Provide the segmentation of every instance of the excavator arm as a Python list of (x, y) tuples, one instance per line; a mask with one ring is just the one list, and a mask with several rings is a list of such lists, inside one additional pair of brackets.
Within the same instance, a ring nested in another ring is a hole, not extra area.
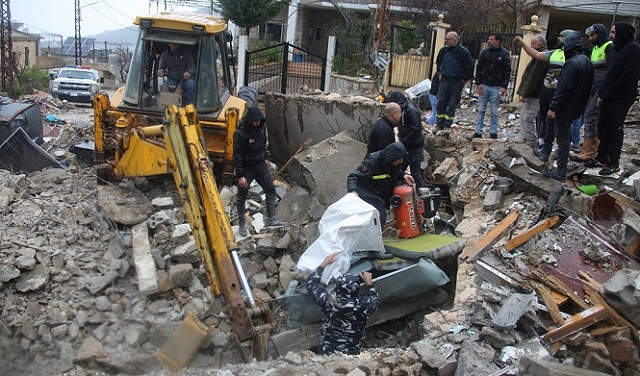
[[(260, 360), (267, 359), (266, 344), (273, 325), (268, 305), (253, 300), (250, 287), (242, 270), (238, 255), (236, 242), (218, 192), (210, 160), (205, 148), (205, 139), (198, 121), (197, 114), (193, 105), (183, 108), (171, 105), (166, 107), (164, 122), (162, 129), (166, 145), (167, 157), (167, 165), (174, 178), (204, 266), (206, 270), (213, 295), (224, 297), (226, 313), (239, 342), (252, 341), (252, 351), (250, 356), (242, 355), (250, 359), (254, 357)], [(240, 116), (238, 109), (232, 108), (226, 116), (237, 118)], [(261, 324), (254, 325), (257, 319), (261, 319)]]

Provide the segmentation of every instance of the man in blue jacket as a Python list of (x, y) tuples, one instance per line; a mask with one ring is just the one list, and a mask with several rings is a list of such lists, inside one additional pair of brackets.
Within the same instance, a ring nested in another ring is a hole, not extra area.
[(268, 169), (267, 150), (266, 120), (259, 108), (254, 106), (247, 109), (247, 112), (241, 125), (237, 129), (234, 135), (234, 161), (235, 173), (238, 180), (237, 208), (239, 219), (239, 233), (242, 237), (247, 235), (245, 219), (245, 203), (251, 182), (255, 179), (263, 189), (266, 195), (267, 216), (265, 221), (265, 225), (273, 227), (283, 226), (284, 224), (276, 219), (275, 213), (276, 205), (276, 193), (274, 184)]
[[(310, 295), (322, 310), (321, 341), (318, 352), (323, 355), (335, 353), (342, 353), (352, 355), (359, 355), (363, 347), (363, 339), (368, 318), (374, 313), (380, 304), (379, 295), (372, 283), (372, 275), (368, 272), (363, 272), (358, 276), (347, 274), (336, 277), (334, 289), (329, 290), (321, 285), (320, 280), (325, 267), (335, 261), (338, 253), (334, 253), (327, 256), (318, 268), (309, 275), (305, 284), (306, 288)], [(366, 293), (359, 294), (361, 281), (365, 283)]]
[(442, 130), (450, 128), (453, 122), (456, 108), (460, 102), (462, 90), (467, 81), (473, 78), (473, 70), (474, 64), (473, 59), (469, 51), (463, 46), (459, 44), (457, 33), (453, 31), (446, 34), (445, 45), (439, 52), (436, 61), (437, 71), (439, 72), (440, 83), (437, 98), (437, 121), (435, 131)]
[(510, 53), (501, 45), (502, 37), (501, 33), (491, 33), (488, 37), (487, 43), (488, 47), (481, 52), (477, 62), (476, 71), (476, 81), (478, 97), (478, 113), (475, 132), (471, 138), (482, 138), (485, 114), (488, 102), (491, 108), (490, 131), (490, 136), (493, 140), (498, 138), (498, 121), (500, 100), (501, 96), (505, 93), (509, 83), (511, 71)]
[(400, 91), (394, 90), (389, 93), (386, 98), (387, 102), (397, 103), (403, 111), (401, 120), (398, 125), (399, 138), (407, 150), (408, 154), (407, 156), (411, 173), (416, 183), (416, 187), (420, 188), (425, 186), (424, 180), (422, 176), (422, 172), (421, 165), (424, 159), (424, 141), (422, 121), (421, 116), (421, 112), (407, 100), (406, 96)]
[[(593, 80), (594, 68), (589, 58), (582, 54), (582, 32), (576, 31), (563, 39), (563, 48), (565, 60), (546, 117), (553, 123), (547, 125), (555, 127), (553, 131), (558, 146), (555, 170), (542, 170), (543, 175), (560, 182), (565, 182), (571, 141), (571, 129), (573, 120), (579, 117), (583, 113), (589, 97)], [(545, 142), (540, 152), (540, 156), (543, 161), (548, 161), (551, 152), (553, 140), (546, 137)]]

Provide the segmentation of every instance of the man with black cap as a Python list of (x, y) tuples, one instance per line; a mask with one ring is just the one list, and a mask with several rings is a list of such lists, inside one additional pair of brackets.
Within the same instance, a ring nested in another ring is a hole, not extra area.
[(640, 45), (634, 41), (635, 29), (632, 25), (626, 22), (616, 22), (611, 30), (610, 35), (614, 45), (615, 53), (598, 94), (600, 110), (598, 121), (598, 133), (600, 141), (596, 158), (585, 162), (586, 167), (604, 166), (599, 172), (600, 175), (611, 175), (619, 171), (619, 163), (624, 136), (624, 120), (629, 109), (637, 97), (637, 84), (640, 74)]
[(548, 137), (550, 133), (554, 134), (558, 146), (556, 164), (556, 170), (542, 170), (543, 175), (560, 182), (565, 182), (566, 178), (568, 160), (571, 141), (571, 129), (573, 120), (577, 119), (584, 111), (593, 81), (594, 69), (588, 57), (582, 54), (582, 32), (574, 32), (563, 39), (563, 47), (565, 60), (547, 113), (548, 127), (554, 127), (553, 131), (547, 131), (547, 136), (540, 152), (539, 156), (543, 161), (547, 161), (551, 152), (553, 140)]
[[(527, 54), (534, 59), (547, 62), (547, 71), (539, 98), (539, 119), (537, 132), (538, 142), (541, 148), (547, 138), (553, 142), (554, 137), (553, 130), (553, 126), (547, 127), (547, 117), (548, 107), (553, 97), (560, 74), (565, 61), (565, 57), (562, 48), (544, 51), (538, 51), (525, 43), (520, 36), (516, 36), (515, 43), (522, 47)], [(561, 46), (564, 39), (575, 31), (568, 29), (562, 31), (558, 37), (558, 45)], [(540, 157), (540, 148), (534, 148), (534, 153)]]
[[(315, 302), (320, 306), (322, 311), (321, 340), (318, 351), (322, 355), (337, 353), (342, 353), (352, 355), (359, 355), (363, 348), (363, 339), (367, 320), (376, 310), (380, 304), (379, 295), (372, 283), (372, 275), (368, 272), (363, 272), (358, 275), (344, 274), (336, 278), (333, 290), (329, 290), (321, 285), (321, 277), (325, 267), (336, 261), (338, 253), (332, 253), (326, 257), (317, 269), (310, 274), (305, 284), (307, 290)], [(361, 282), (364, 282), (366, 291), (364, 294), (359, 294)]]
[(361, 164), (347, 177), (347, 193), (355, 193), (363, 200), (373, 206), (378, 210), (380, 217), (380, 226), (382, 230), (386, 221), (386, 212), (389, 207), (392, 194), (395, 187), (403, 183), (413, 185), (415, 182), (412, 176), (404, 172), (407, 166), (405, 162), (407, 155), (407, 150), (401, 142), (394, 142), (382, 150), (367, 155)]
[(572, 159), (583, 162), (593, 158), (597, 155), (599, 140), (597, 133), (597, 123), (599, 111), (598, 100), (598, 92), (606, 75), (608, 65), (610, 65), (614, 54), (614, 47), (611, 41), (604, 25), (599, 23), (595, 23), (587, 28), (585, 32), (593, 45), (590, 57), (592, 63), (594, 67), (594, 78), (588, 102), (584, 115), (584, 139), (581, 152), (578, 154), (571, 155)]
[(425, 186), (424, 180), (422, 174), (421, 165), (424, 159), (424, 142), (423, 129), (421, 117), (421, 112), (407, 100), (406, 96), (401, 92), (397, 90), (392, 90), (386, 97), (387, 102), (397, 103), (402, 110), (402, 116), (400, 122), (398, 122), (398, 128), (399, 138), (407, 150), (408, 154), (407, 157), (411, 173), (416, 183), (416, 187), (420, 188)]

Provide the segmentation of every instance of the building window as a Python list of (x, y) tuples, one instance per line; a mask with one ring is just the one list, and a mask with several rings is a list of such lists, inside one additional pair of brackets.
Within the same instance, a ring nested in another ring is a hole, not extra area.
[(259, 30), (259, 37), (262, 39), (269, 39), (278, 42), (282, 42), (283, 28), (283, 22), (267, 22), (266, 24), (260, 25)]
[(322, 27), (318, 26), (316, 26), (313, 28), (313, 32), (314, 40), (317, 41), (321, 41), (322, 39)]

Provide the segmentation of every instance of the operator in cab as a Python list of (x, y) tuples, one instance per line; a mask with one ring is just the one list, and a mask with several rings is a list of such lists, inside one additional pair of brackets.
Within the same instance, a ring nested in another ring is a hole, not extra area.
[(185, 93), (184, 97), (185, 105), (194, 103), (195, 89), (195, 80), (193, 77), (195, 73), (195, 65), (191, 54), (184, 48), (180, 45), (175, 43), (168, 43), (168, 50), (162, 53), (160, 59), (159, 68), (157, 72), (158, 77), (167, 77), (166, 85), (172, 90), (180, 86)]

